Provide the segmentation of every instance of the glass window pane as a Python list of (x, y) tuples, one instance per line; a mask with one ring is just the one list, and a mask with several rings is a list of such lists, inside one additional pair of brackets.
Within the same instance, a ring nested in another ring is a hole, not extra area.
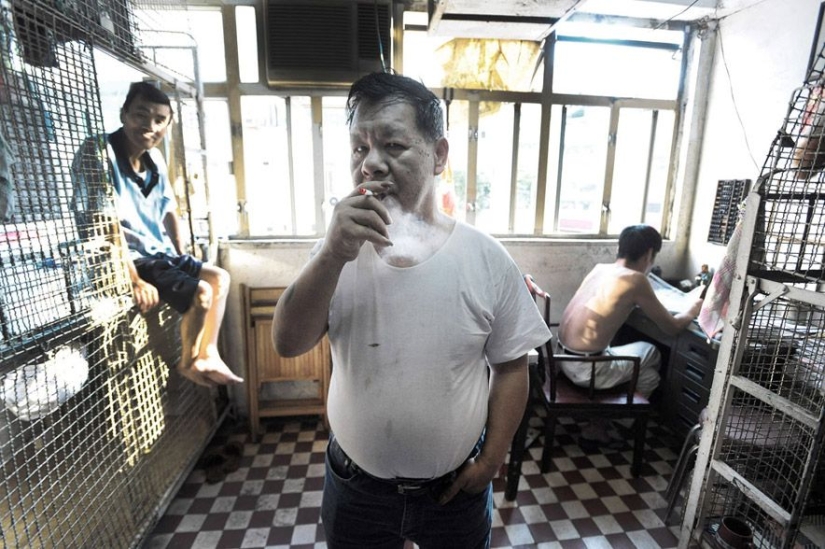
[(349, 128), (346, 122), (345, 104), (347, 99), (341, 95), (335, 97), (323, 97), (322, 102), (324, 166), (324, 187), (326, 195), (324, 202), (325, 224), (329, 225), (333, 209), (336, 203), (353, 191), (353, 182), (350, 167), (350, 147)]
[(552, 105), (551, 109), (547, 166), (547, 176), (545, 200), (545, 210), (542, 229), (543, 234), (552, 234), (558, 232), (558, 224), (557, 226), (559, 204), (557, 199), (560, 182), (559, 160), (560, 156), (561, 130), (564, 110), (562, 105)]
[(315, 210), (315, 203), (316, 197), (314, 179), (314, 171), (311, 103), (310, 96), (291, 97), (291, 122), (295, 186), (294, 184), (296, 220), (296, 235), (317, 235), (322, 233), (323, 228), (316, 225)]
[(522, 104), (521, 109), (517, 181), (516, 208), (514, 223), (514, 234), (534, 234), (538, 173), (540, 126), (541, 128), (541, 104)]
[(466, 219), (467, 203), (468, 142), (469, 127), (468, 116), (468, 101), (453, 100), (445, 110), (447, 121), (446, 131), (449, 144), (448, 164), (437, 183), (437, 189), (441, 210), (455, 218), (462, 221)]
[(512, 103), (494, 103), (484, 102), (481, 107), (482, 114), (479, 119), (476, 199), (476, 214), (475, 225), (488, 233), (503, 234), (508, 232), (510, 200), (514, 107)]
[(256, 11), (254, 6), (235, 6), (236, 24), (236, 34), (238, 50), (239, 78), (242, 83), (251, 83), (258, 82), (259, 78), (258, 63), (258, 43), (256, 17)]
[[(553, 91), (559, 93), (663, 99), (675, 99), (677, 95), (681, 64), (681, 48), (682, 34), (676, 31), (653, 31), (647, 29), (602, 25), (566, 24), (559, 32), (559, 41), (555, 44), (554, 62)], [(649, 47), (574, 41), (565, 40), (565, 37), (627, 40), (631, 39), (662, 43), (665, 47)]]
[(244, 144), (244, 164), (246, 187), (246, 204), (249, 220), (249, 231), (251, 236), (270, 235), (294, 235), (291, 203), (292, 195), (289, 172), (289, 168), (286, 102), (284, 98), (272, 96), (241, 96)]
[(561, 168), (561, 188), (557, 231), (563, 233), (597, 234), (599, 230), (600, 217), (603, 193), (610, 112), (608, 107), (595, 107), (568, 106), (563, 137), (564, 141)]
[(665, 209), (667, 179), (670, 165), (675, 116), (674, 111), (659, 111), (653, 154), (647, 204), (644, 222), (660, 230), (662, 226), (664, 207)]
[(226, 100), (205, 100), (203, 104), (205, 122), (207, 173), (213, 225), (216, 237), (224, 237), (238, 233), (236, 208), (227, 206), (237, 204), (236, 181), (231, 169), (232, 161), (231, 137), (228, 107)]
[(616, 151), (610, 203), (610, 215), (608, 225), (608, 234), (618, 234), (626, 226), (639, 223), (642, 218), (642, 209), (650, 148), (651, 126), (653, 115), (652, 111), (640, 109), (622, 109), (619, 114), (619, 123), (616, 140)]
[[(607, 233), (617, 234), (626, 226), (643, 222), (660, 229), (661, 225), (670, 156), (674, 115), (672, 111), (656, 111), (642, 109), (623, 109), (620, 113), (615, 165), (610, 204), (611, 214)], [(655, 139), (650, 167), (646, 209), (643, 216), (642, 211), (650, 150), (650, 139), (652, 134), (655, 119)]]
[(190, 32), (194, 37), (198, 46), (198, 62), (200, 73), (201, 82), (226, 82), (226, 71), (222, 14), (217, 10), (189, 10), (191, 27)]

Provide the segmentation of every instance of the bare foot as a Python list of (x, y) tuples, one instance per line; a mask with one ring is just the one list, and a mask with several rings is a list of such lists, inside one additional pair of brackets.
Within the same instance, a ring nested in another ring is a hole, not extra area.
[(210, 358), (198, 358), (193, 361), (189, 367), (183, 366), (183, 362), (179, 365), (178, 369), (183, 376), (197, 384), (206, 386), (223, 385), (242, 383), (243, 379), (234, 374), (224, 362), (218, 357)]

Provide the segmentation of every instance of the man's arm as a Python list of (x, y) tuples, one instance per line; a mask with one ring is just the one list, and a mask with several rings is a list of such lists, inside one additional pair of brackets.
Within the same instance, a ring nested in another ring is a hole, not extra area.
[(342, 269), (345, 264), (319, 252), (306, 266), (295, 281), (283, 293), (277, 303), (273, 319), (272, 336), (274, 347), (279, 354), (286, 357), (298, 356), (309, 350), (326, 334), (329, 306)]
[(513, 438), (524, 414), (528, 396), (529, 380), (527, 354), (514, 360), (491, 366), (490, 389), (488, 407), (488, 417), (484, 443), (480, 454), (463, 468), (455, 481), (441, 497), (440, 503), (445, 504), (461, 490), (471, 493), (478, 493), (486, 487), (498, 471), (505, 459)]
[(673, 315), (664, 307), (655, 294), (646, 276), (640, 274), (638, 279), (635, 283), (636, 304), (641, 308), (645, 315), (661, 328), (666, 334), (673, 335), (689, 326), (692, 320), (698, 316), (702, 303), (701, 299), (696, 300), (688, 310)]
[[(356, 258), (363, 243), (369, 241), (383, 246), (391, 245), (386, 227), (391, 221), (389, 214), (384, 206), (372, 196), (364, 196), (357, 189), (338, 203), (335, 207), (329, 229), (321, 249), (310, 261), (278, 301), (273, 318), (272, 337), (276, 352), (287, 357), (297, 356), (310, 350), (326, 334), (329, 308), (340, 275), (346, 263)], [(392, 183), (374, 181), (361, 186), (378, 193), (389, 187)]]
[(112, 239), (116, 253), (125, 265), (128, 271), (131, 283), (133, 300), (141, 313), (145, 313), (157, 306), (161, 302), (156, 287), (140, 278), (133, 259), (131, 258), (125, 229), (115, 217), (109, 217), (111, 225), (110, 234), (115, 235)]
[(128, 249), (123, 242), (124, 248), (127, 252), (127, 256), (124, 259), (128, 269), (132, 285), (133, 299), (141, 313), (145, 313), (157, 306), (160, 301), (157, 289), (156, 287), (140, 278), (138, 274), (133, 260), (128, 257)]
[(163, 224), (166, 231), (172, 241), (178, 255), (182, 255), (186, 249), (186, 245), (182, 239), (182, 232), (180, 228), (181, 226), (180, 220), (176, 213), (172, 211), (167, 211), (163, 218)]

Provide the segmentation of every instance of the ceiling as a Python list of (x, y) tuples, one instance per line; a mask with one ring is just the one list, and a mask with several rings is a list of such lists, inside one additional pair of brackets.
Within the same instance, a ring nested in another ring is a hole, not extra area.
[(431, 34), (458, 37), (486, 37), (539, 40), (546, 36), (550, 25), (555, 21), (573, 16), (618, 16), (657, 21), (695, 21), (706, 17), (721, 18), (758, 3), (764, 0), (413, 0), (413, 9), (419, 8), (430, 13), (430, 30)]

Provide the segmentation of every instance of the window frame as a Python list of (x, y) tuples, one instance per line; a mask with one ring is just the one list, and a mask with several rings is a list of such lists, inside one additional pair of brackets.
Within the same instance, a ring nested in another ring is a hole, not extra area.
[[(677, 186), (676, 182), (683, 136), (684, 100), (691, 42), (694, 33), (688, 31), (690, 25), (669, 23), (665, 28), (685, 31), (683, 45), (625, 40), (571, 38), (575, 41), (602, 42), (630, 47), (657, 47), (681, 51), (681, 67), (676, 98), (671, 100), (565, 94), (554, 93), (552, 89), (553, 63), (544, 63), (542, 92), (519, 92), (430, 88), (438, 96), (468, 102), (470, 130), (467, 135), (466, 204), (473, 204), (477, 199), (478, 167), (478, 106), (481, 101), (506, 102), (518, 106), (528, 103), (541, 105), (541, 118), (533, 232), (529, 234), (514, 233), (515, 223), (520, 124), (518, 110), (514, 114), (509, 189), (510, 200), (507, 233), (493, 233), (496, 237), (583, 238), (616, 238), (608, 230), (611, 195), (614, 191), (613, 171), (615, 164), (616, 142), (619, 117), (623, 109), (645, 109), (657, 112), (672, 111), (673, 115), (670, 155), (663, 199), (660, 231), (666, 238), (670, 235)], [(549, 220), (555, 226), (553, 231), (545, 232), (546, 198), (552, 186), (558, 185), (558, 173), (548, 173), (551, 109), (556, 106), (600, 106), (611, 108), (609, 139), (605, 164), (605, 178), (598, 232), (570, 233), (557, 231), (560, 194), (555, 192), (555, 211)], [(287, 98), (302, 95), (311, 97), (313, 106), (312, 129), (315, 166), (313, 170), (316, 192), (323, 193), (324, 183), (322, 98), (328, 96), (346, 95), (346, 90), (330, 89), (272, 90), (263, 83), (235, 83), (237, 72), (237, 52), (226, 48), (228, 81), (223, 85), (205, 85), (206, 98), (215, 93), (228, 97), (231, 114), (233, 101), (240, 102), (240, 95), (276, 95)], [(250, 235), (245, 205), (246, 195), (242, 176), (238, 180), (239, 213), (238, 234), (229, 238), (263, 238), (288, 239), (303, 238), (307, 235)], [(317, 237), (323, 236), (326, 230), (322, 204), (325, 196), (319, 193), (314, 212), (295, 212), (295, 215), (312, 215), (316, 218)], [(235, 32), (234, 6), (223, 6), (226, 38)], [(649, 165), (655, 143), (651, 141), (640, 223), (645, 220), (650, 174)], [(393, 58), (396, 68), (403, 74), (403, 39), (394, 44)], [(553, 32), (544, 43), (544, 59), (553, 59), (556, 36)], [(235, 129), (241, 125), (239, 104), (236, 118), (232, 117), (233, 141), (242, 139), (242, 132)], [(397, 21), (403, 13), (403, 7), (394, 12), (396, 36), (403, 36), (404, 27)], [(475, 225), (476, 213), (471, 206), (464, 217), (467, 223)], [(624, 19), (622, 21), (642, 27), (651, 21)], [(243, 159), (235, 158), (235, 169), (243, 166)], [(232, 149), (242, 153), (242, 145)], [(262, 25), (258, 11), (259, 32)], [(463, 136), (451, 136), (453, 141)], [(572, 40), (562, 35), (561, 40)], [(294, 177), (290, 184), (295, 185)]]

